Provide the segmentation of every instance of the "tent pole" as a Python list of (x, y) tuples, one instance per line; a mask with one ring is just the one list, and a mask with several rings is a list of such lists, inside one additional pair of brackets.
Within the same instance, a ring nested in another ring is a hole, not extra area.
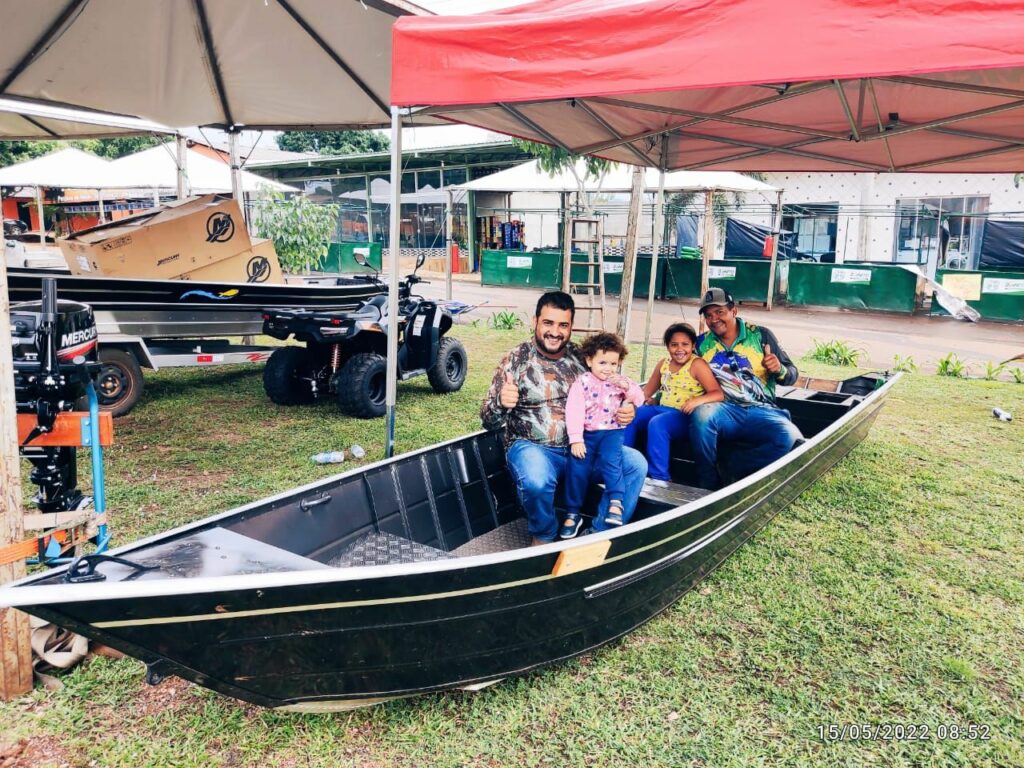
[(777, 199), (776, 212), (773, 229), (773, 245), (772, 249), (766, 307), (768, 311), (772, 311), (775, 289), (778, 252), (781, 235), (782, 217), (782, 197), (783, 191), (780, 189), (777, 193)]
[(103, 203), (103, 189), (97, 189), (98, 214), (100, 224), (105, 223), (105, 211)]
[(390, 229), (389, 242), (389, 268), (386, 389), (386, 425), (385, 458), (393, 457), (395, 446), (395, 415), (397, 395), (398, 309), (400, 258), (401, 197), (402, 179), (401, 119), (398, 107), (392, 106), (391, 111)]
[(187, 184), (187, 146), (185, 137), (180, 134), (176, 136), (176, 151), (177, 181), (176, 198), (179, 200), (185, 199), (188, 195)]
[[(0, 346), (0, 547), (21, 542), (24, 535), (19, 453), (16, 420), (16, 406), (11, 345), (5, 341)], [(28, 615), (16, 609), (0, 609), (0, 700), (6, 701), (32, 690), (33, 679)], [(11, 339), (9, 305), (6, 270), (0, 268), (0, 339)], [(16, 560), (0, 567), (0, 585), (21, 578), (26, 574), (24, 560)]]
[(455, 242), (452, 229), (454, 224), (453, 207), (453, 193), (450, 188), (446, 190), (447, 200), (446, 223), (446, 255), (445, 262), (446, 288), (445, 292), (446, 300), (452, 301), (452, 262), (453, 246)]
[(618, 309), (617, 333), (624, 342), (628, 343), (629, 320), (632, 308), (633, 288), (635, 277), (639, 236), (639, 221), (642, 209), (642, 200), (644, 192), (644, 167), (634, 166), (632, 181), (630, 204), (627, 226), (627, 236)]
[(239, 136), (237, 130), (232, 129), (229, 133), (229, 153), (231, 177), (232, 193), (233, 197), (240, 207), (242, 216), (243, 222), (247, 220), (239, 157)]
[(156, 208), (160, 206), (160, 195), (159, 188), (155, 187), (153, 189), (153, 199), (154, 207)]
[(665, 172), (663, 166), (659, 171), (659, 184), (655, 207), (654, 223), (655, 223), (652, 240), (653, 244), (652, 259), (648, 293), (647, 309), (643, 339), (643, 347), (640, 378), (641, 382), (646, 381), (648, 354), (648, 347), (655, 304), (655, 296), (657, 284), (657, 271), (662, 234), (664, 227), (664, 200)]
[[(709, 263), (712, 257), (715, 246), (715, 240), (713, 206), (713, 191), (709, 189), (705, 191), (704, 227), (702, 249), (701, 287), (700, 292), (701, 298), (709, 290)], [(700, 314), (699, 332), (706, 330), (703, 314)]]
[(41, 245), (45, 245), (45, 229), (43, 203), (42, 187), (36, 186), (36, 201), (39, 230), (39, 241)]

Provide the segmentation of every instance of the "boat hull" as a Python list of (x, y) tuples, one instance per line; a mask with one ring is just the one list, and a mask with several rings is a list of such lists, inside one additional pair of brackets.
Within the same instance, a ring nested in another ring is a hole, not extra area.
[(70, 274), (17, 269), (8, 269), (8, 288), (11, 302), (38, 300), (42, 277), (55, 277), (60, 298), (83, 302), (93, 307), (101, 337), (117, 335), (147, 338), (191, 338), (254, 335), (262, 333), (262, 310), (269, 308), (303, 308), (324, 311), (345, 311), (353, 309), (366, 299), (383, 291), (381, 287), (368, 281), (340, 278), (329, 284), (212, 283), (180, 280), (153, 280), (74, 276)]
[[(26, 593), (13, 603), (8, 589), (1, 600), (149, 662), (156, 674), (174, 674), (223, 693), (264, 706), (316, 710), (347, 708), (425, 692), (482, 684), (585, 653), (627, 634), (677, 601), (865, 437), (883, 403), (891, 381), (850, 412), (775, 464), (718, 492), (613, 531), (536, 548), (414, 565), (307, 571), (186, 583), (170, 580), (114, 584), (99, 598), (34, 603)], [(364, 478), (373, 493), (396, 494), (403, 516), (411, 518), (417, 472), (437, 495), (433, 448), (385, 462)], [(500, 520), (510, 512), (494, 506), (504, 462), (499, 437), (481, 433), (446, 445), (448, 459), (461, 451), (476, 458), (466, 477), (479, 477), (491, 499), (478, 498)], [(270, 513), (302, 515), (302, 501), (337, 495), (342, 502), (346, 490), (330, 480), (219, 516), (212, 522), (241, 520), (251, 534)], [(559, 557), (606, 546), (607, 554), (594, 565), (575, 572), (558, 572)], [(143, 542), (117, 551), (129, 559), (147, 544)], [(90, 588), (100, 593), (109, 588), (70, 584), (67, 592)]]

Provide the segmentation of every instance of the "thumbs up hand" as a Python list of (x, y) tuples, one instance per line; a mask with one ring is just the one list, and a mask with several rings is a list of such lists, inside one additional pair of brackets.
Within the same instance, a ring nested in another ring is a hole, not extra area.
[(782, 365), (778, 357), (772, 353), (770, 345), (765, 345), (762, 363), (763, 367), (772, 374), (777, 374), (781, 369)]
[(518, 403), (519, 397), (519, 388), (512, 380), (511, 375), (506, 372), (504, 382), (499, 393), (499, 401), (503, 408), (508, 409), (515, 408)]

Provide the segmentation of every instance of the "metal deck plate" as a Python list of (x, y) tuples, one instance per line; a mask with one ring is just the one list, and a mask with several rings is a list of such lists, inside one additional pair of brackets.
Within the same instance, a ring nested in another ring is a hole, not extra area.
[(502, 552), (532, 546), (532, 537), (527, 529), (527, 522), (525, 518), (519, 518), (472, 539), (451, 551), (452, 556), (464, 557)]
[(426, 561), (449, 559), (453, 556), (442, 550), (415, 542), (411, 540), (388, 533), (370, 533), (356, 541), (328, 562), (330, 566), (337, 567), (353, 567), (400, 564), (409, 564)]

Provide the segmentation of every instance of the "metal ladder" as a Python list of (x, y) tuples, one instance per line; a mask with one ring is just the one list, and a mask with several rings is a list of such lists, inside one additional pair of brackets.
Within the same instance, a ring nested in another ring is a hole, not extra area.
[[(571, 217), (566, 220), (564, 243), (562, 288), (574, 298), (578, 325), (574, 323), (573, 332), (592, 333), (605, 331), (605, 296), (603, 248), (603, 222), (598, 218), (587, 218)], [(577, 225), (586, 226), (585, 237), (578, 234)], [(577, 245), (581, 246), (580, 253), (576, 253)]]

